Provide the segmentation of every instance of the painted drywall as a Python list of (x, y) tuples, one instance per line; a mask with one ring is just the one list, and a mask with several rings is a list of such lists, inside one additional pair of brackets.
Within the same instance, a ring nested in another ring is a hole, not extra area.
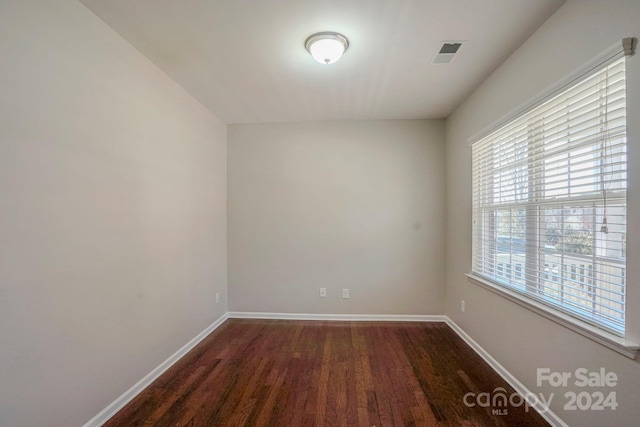
[[(442, 314), (444, 299), (444, 125), (442, 121), (401, 120), (397, 121), (347, 121), (302, 123), (229, 125), (228, 130), (228, 232), (229, 306), (231, 311), (295, 313), (402, 314)], [(350, 289), (350, 299), (342, 299), (342, 288)], [(319, 298), (320, 287), (327, 287), (327, 298)]]
[[(636, 426), (640, 413), (637, 387), (640, 382), (640, 364), (502, 298), (468, 281), (464, 276), (471, 268), (471, 152), (468, 139), (557, 82), (625, 37), (640, 36), (640, 3), (636, 0), (569, 0), (466, 101), (447, 121), (446, 129), (447, 207), (447, 314), (494, 357), (535, 393), (544, 393), (546, 398), (555, 393), (550, 408), (571, 426)], [(627, 60), (627, 79), (629, 160), (628, 253), (628, 338), (638, 341), (640, 329), (640, 271), (637, 255), (640, 251), (640, 172), (634, 165), (640, 164), (640, 55)], [(615, 411), (563, 410), (568, 401), (564, 393), (571, 390), (575, 392), (615, 392), (619, 406)], [(581, 388), (574, 386), (576, 368), (598, 370), (602, 367), (616, 373), (620, 380), (615, 388)], [(536, 386), (536, 372), (539, 367), (558, 372), (570, 372), (573, 376), (566, 387)], [(466, 312), (460, 312), (460, 302), (463, 298), (466, 302)]]
[[(51, 426), (82, 425), (226, 311), (226, 127), (222, 123), (76, 0), (37, 1), (5, 0), (0, 3), (0, 227), (0, 425), (16, 427)], [(215, 305), (215, 292), (221, 292), (222, 303)]]

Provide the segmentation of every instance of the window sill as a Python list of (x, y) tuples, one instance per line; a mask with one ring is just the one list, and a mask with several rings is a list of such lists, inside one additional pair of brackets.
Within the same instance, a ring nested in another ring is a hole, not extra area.
[(517, 293), (501, 287), (494, 284), (488, 280), (472, 274), (466, 274), (467, 278), (472, 282), (513, 302), (588, 338), (617, 352), (631, 359), (636, 359), (640, 346), (623, 338), (599, 329), (595, 327), (537, 302), (526, 298)]

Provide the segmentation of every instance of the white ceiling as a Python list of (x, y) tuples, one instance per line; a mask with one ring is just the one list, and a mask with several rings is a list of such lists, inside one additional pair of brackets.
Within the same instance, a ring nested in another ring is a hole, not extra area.
[[(443, 118), (448, 116), (487, 76), (552, 14), (565, 0), (80, 0), (90, 9), (226, 123), (301, 121), (344, 119)], [(351, 47), (337, 64), (325, 65), (315, 62), (304, 48), (304, 41), (311, 34), (320, 31), (337, 31), (348, 37)], [(432, 64), (431, 59), (445, 40), (466, 40), (453, 61), (448, 64)]]

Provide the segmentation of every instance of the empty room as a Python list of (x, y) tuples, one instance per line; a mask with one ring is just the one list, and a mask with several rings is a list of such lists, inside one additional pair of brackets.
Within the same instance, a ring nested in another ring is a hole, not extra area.
[(231, 426), (636, 426), (640, 417), (640, 99), (640, 0), (0, 0), (0, 427)]

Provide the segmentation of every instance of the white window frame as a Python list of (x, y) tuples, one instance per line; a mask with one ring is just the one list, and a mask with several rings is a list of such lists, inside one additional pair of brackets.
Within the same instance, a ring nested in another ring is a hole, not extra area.
[[(474, 273), (473, 269), (467, 275), (470, 281), (566, 327), (614, 350), (630, 358), (635, 358), (640, 346), (625, 339), (623, 334), (605, 330), (601, 326), (597, 326), (547, 304), (542, 300), (533, 298), (526, 293), (502, 284), (493, 278)], [(469, 143), (472, 145), (499, 129), (512, 122), (579, 82), (598, 72), (626, 55), (631, 55), (635, 49), (635, 39), (624, 39), (622, 43), (611, 48), (602, 55), (580, 69), (534, 99), (502, 119), (485, 131), (471, 138)]]

